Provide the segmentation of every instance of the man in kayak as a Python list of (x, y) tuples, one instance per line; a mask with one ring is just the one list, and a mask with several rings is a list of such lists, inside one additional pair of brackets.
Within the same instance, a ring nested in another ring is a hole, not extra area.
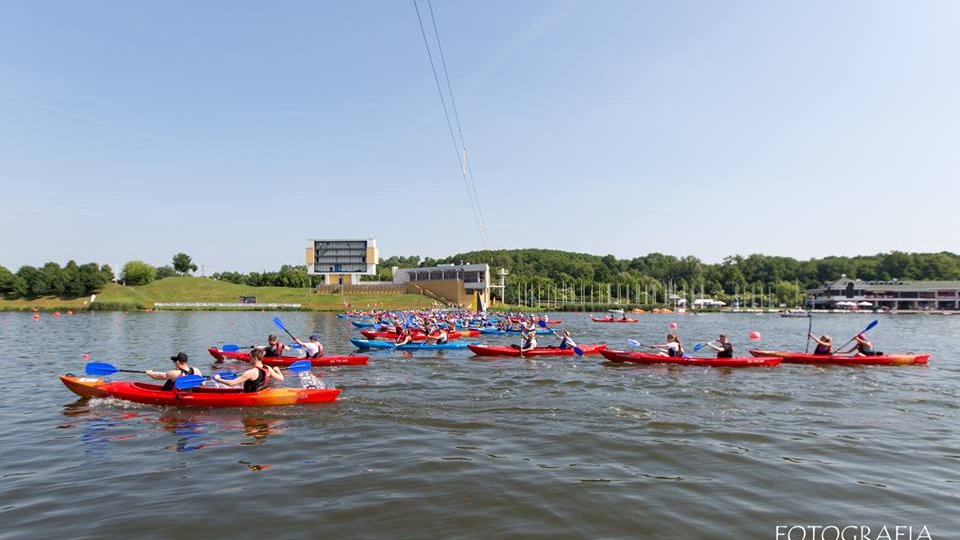
[(400, 346), (408, 344), (412, 342), (413, 338), (411, 330), (405, 327), (397, 338), (395, 342), (395, 346)]
[(717, 358), (733, 358), (733, 347), (728, 340), (727, 334), (720, 334), (716, 343), (712, 342), (706, 343), (706, 346), (717, 352)]
[(672, 333), (668, 333), (666, 337), (667, 342), (663, 344), (654, 345), (653, 348), (658, 349), (661, 356), (676, 357), (682, 357), (684, 353), (684, 350), (678, 336)]
[(449, 337), (446, 329), (444, 328), (434, 326), (431, 330), (433, 331), (426, 336), (426, 341), (429, 345), (429, 343), (433, 342), (439, 345), (446, 344)]
[(824, 335), (818, 338), (811, 333), (807, 335), (817, 343), (817, 345), (813, 353), (815, 355), (829, 356), (833, 354), (832, 349), (832, 338), (828, 335)]
[(319, 341), (317, 335), (309, 335), (309, 341), (305, 343), (298, 339), (294, 338), (295, 341), (302, 346), (306, 354), (306, 358), (317, 358), (323, 355), (324, 351), (323, 345)]
[(160, 372), (151, 370), (145, 370), (147, 376), (153, 379), (166, 381), (161, 390), (168, 391), (174, 390), (175, 386), (175, 380), (183, 375), (202, 375), (199, 369), (189, 366), (188, 361), (188, 355), (183, 352), (179, 352), (178, 354), (169, 358), (174, 362), (175, 369)]
[(250, 356), (251, 368), (246, 370), (234, 379), (225, 380), (218, 375), (214, 375), (213, 379), (217, 382), (232, 387), (242, 385), (244, 392), (249, 393), (256, 392), (266, 388), (271, 377), (283, 381), (284, 377), (281, 371), (277, 368), (270, 366), (265, 366), (262, 361), (264, 357), (264, 351), (261, 349), (253, 349)]
[(281, 357), (286, 347), (284, 344), (279, 341), (276, 335), (272, 334), (268, 336), (268, 345), (264, 349), (265, 357)]
[(561, 350), (571, 349), (577, 346), (570, 336), (570, 331), (564, 330), (560, 336), (561, 340), (559, 346)]
[(855, 344), (851, 349), (839, 352), (836, 354), (845, 354), (856, 351), (855, 356), (874, 356), (878, 354), (875, 350), (873, 345), (862, 332), (855, 337)]

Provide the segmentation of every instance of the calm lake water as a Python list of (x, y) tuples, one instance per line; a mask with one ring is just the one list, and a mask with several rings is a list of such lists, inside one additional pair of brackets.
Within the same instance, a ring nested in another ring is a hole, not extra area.
[[(168, 368), (170, 355), (185, 350), (197, 366), (209, 372), (212, 362), (205, 348), (216, 344), (265, 342), (274, 313), (94, 313), (33, 320), (29, 314), (0, 313), (0, 342), (7, 378), (0, 406), (0, 538), (306, 538), (774, 538), (777, 525), (926, 525), (935, 538), (960, 538), (960, 362), (957, 350), (960, 316), (823, 315), (814, 318), (814, 330), (843, 342), (876, 318), (881, 322), (870, 333), (879, 350), (932, 352), (930, 366), (849, 368), (787, 365), (778, 368), (732, 369), (608, 365), (601, 358), (473, 360), (469, 352), (372, 353), (370, 366), (317, 369), (326, 382), (345, 389), (335, 404), (255, 409), (181, 410), (102, 400), (80, 401), (61, 385), (56, 374), (83, 371), (83, 354), (130, 369)], [(750, 331), (762, 333), (761, 348), (803, 350), (808, 321), (768, 315), (643, 315), (638, 325), (591, 324), (586, 314), (557, 314), (581, 343), (602, 342), (626, 349), (626, 338), (659, 341), (674, 320), (688, 346), (724, 331), (745, 355)], [(282, 319), (297, 335), (320, 334), (330, 354), (351, 352), (352, 325), (329, 314), (283, 313)], [(483, 338), (484, 343), (510, 343), (508, 338)]]

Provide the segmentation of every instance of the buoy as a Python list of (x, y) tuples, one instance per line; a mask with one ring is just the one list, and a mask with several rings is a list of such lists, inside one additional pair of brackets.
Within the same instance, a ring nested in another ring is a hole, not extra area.
[(33, 319), (35, 320), (39, 320), (40, 319), (40, 315), (36, 313), (33, 315)]
[(674, 330), (678, 328), (678, 323), (674, 322), (670, 322), (668, 326), (669, 326), (669, 329)]
[(749, 336), (750, 341), (759, 341), (761, 338), (761, 334), (757, 331), (752, 331)]
[(72, 310), (68, 310), (67, 313), (68, 316), (72, 316), (73, 315), (73, 311)]
[(59, 313), (61, 312), (57, 311), (53, 313), (53, 315), (55, 318), (59, 318), (61, 314)]
[(89, 359), (89, 355), (88, 353), (84, 353), (82, 356), (82, 357), (84, 360), (88, 360)]

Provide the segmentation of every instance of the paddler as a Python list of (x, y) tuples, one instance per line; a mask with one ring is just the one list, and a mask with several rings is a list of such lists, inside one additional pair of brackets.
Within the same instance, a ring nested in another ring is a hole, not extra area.
[(521, 353), (537, 348), (536, 333), (535, 328), (530, 328), (524, 330), (522, 334), (521, 347), (520, 346)]
[(294, 338), (295, 341), (302, 346), (306, 354), (306, 358), (317, 358), (323, 355), (324, 349), (323, 345), (319, 341), (318, 337), (315, 335), (309, 335), (309, 341), (305, 343), (298, 339)]
[(449, 337), (446, 329), (441, 327), (433, 327), (431, 333), (426, 336), (426, 339), (428, 343), (432, 341), (439, 345), (446, 344)]
[(405, 345), (413, 341), (413, 337), (410, 328), (404, 328), (400, 334), (397, 338), (395, 342), (395, 346), (400, 346)]
[(267, 387), (271, 377), (283, 381), (284, 377), (281, 371), (277, 368), (270, 366), (265, 366), (262, 361), (264, 357), (264, 351), (261, 349), (253, 349), (251, 353), (250, 359), (252, 366), (234, 379), (226, 380), (221, 378), (219, 374), (213, 377), (216, 382), (232, 387), (243, 385), (243, 391), (248, 393), (257, 392)]
[(873, 345), (862, 332), (855, 337), (855, 344), (851, 349), (836, 353), (839, 354), (845, 354), (856, 351), (855, 356), (874, 356), (878, 354), (875, 350)]
[(733, 358), (733, 346), (728, 340), (728, 336), (724, 334), (720, 334), (716, 343), (712, 342), (706, 343), (706, 346), (717, 352), (717, 358)]
[(276, 335), (272, 334), (268, 336), (268, 345), (264, 349), (265, 357), (281, 357), (283, 354), (283, 350), (287, 348), (284, 344), (279, 341)]
[(682, 357), (684, 353), (684, 350), (678, 336), (672, 333), (668, 333), (666, 337), (667, 340), (665, 344), (654, 345), (653, 348), (658, 349), (661, 356), (676, 357)]
[(199, 369), (189, 366), (188, 361), (188, 355), (183, 352), (179, 352), (178, 354), (169, 358), (174, 362), (175, 369), (164, 371), (145, 370), (145, 374), (152, 379), (166, 381), (161, 389), (168, 392), (175, 389), (175, 380), (183, 375), (202, 375)]
[(559, 346), (561, 350), (571, 349), (577, 346), (570, 336), (570, 332), (568, 330), (564, 330), (560, 336), (561, 340)]
[(817, 343), (817, 345), (813, 353), (815, 355), (829, 356), (829, 355), (833, 354), (832, 349), (832, 338), (828, 335), (824, 335), (818, 338), (811, 333), (807, 335)]

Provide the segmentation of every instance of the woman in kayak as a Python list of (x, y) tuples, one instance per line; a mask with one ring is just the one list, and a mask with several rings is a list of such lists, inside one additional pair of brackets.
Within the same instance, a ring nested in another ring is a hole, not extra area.
[(395, 343), (396, 346), (400, 346), (408, 344), (412, 342), (413, 338), (411, 330), (408, 328), (404, 328), (396, 340)]
[(684, 353), (683, 347), (677, 335), (669, 332), (666, 337), (667, 341), (666, 343), (652, 346), (652, 347), (658, 349), (661, 356), (676, 357), (682, 357)]
[(281, 357), (286, 346), (279, 341), (276, 335), (272, 334), (268, 336), (268, 344), (264, 350), (266, 357)]
[(521, 334), (522, 336), (520, 351), (523, 352), (537, 348), (536, 331), (533, 327)]
[(305, 343), (296, 338), (293, 339), (302, 346), (306, 354), (306, 358), (317, 358), (323, 355), (324, 351), (324, 347), (319, 341), (317, 335), (309, 335), (309, 341)]
[(877, 355), (873, 345), (862, 332), (855, 337), (855, 344), (851, 349), (836, 353), (839, 354), (845, 354), (856, 351), (855, 356), (873, 356)]
[(160, 372), (151, 370), (145, 370), (147, 376), (153, 379), (166, 381), (161, 390), (168, 391), (175, 389), (175, 380), (183, 375), (202, 375), (199, 369), (192, 367), (188, 365), (188, 355), (183, 352), (179, 352), (178, 354), (169, 358), (174, 362), (175, 369)]
[(435, 327), (430, 330), (434, 330), (426, 336), (427, 343), (434, 342), (439, 345), (446, 344), (449, 337), (446, 329), (441, 327)]
[(559, 346), (561, 350), (571, 349), (577, 346), (570, 336), (570, 332), (565, 329), (561, 335), (560, 334), (561, 340)]
[(733, 358), (733, 347), (728, 340), (727, 335), (721, 333), (718, 337), (717, 343), (709, 342), (705, 345), (717, 352), (717, 358)]
[(226, 380), (217, 375), (213, 377), (216, 382), (232, 387), (242, 385), (244, 392), (250, 393), (259, 391), (265, 388), (271, 378), (275, 378), (282, 382), (284, 379), (282, 372), (277, 368), (270, 366), (265, 366), (262, 361), (264, 357), (264, 351), (261, 349), (255, 349), (251, 351), (250, 360), (252, 367), (242, 373), (234, 379)]
[(817, 345), (813, 353), (815, 355), (819, 355), (828, 356), (832, 354), (832, 338), (828, 335), (824, 335), (818, 338), (811, 333), (807, 335), (817, 343)]

